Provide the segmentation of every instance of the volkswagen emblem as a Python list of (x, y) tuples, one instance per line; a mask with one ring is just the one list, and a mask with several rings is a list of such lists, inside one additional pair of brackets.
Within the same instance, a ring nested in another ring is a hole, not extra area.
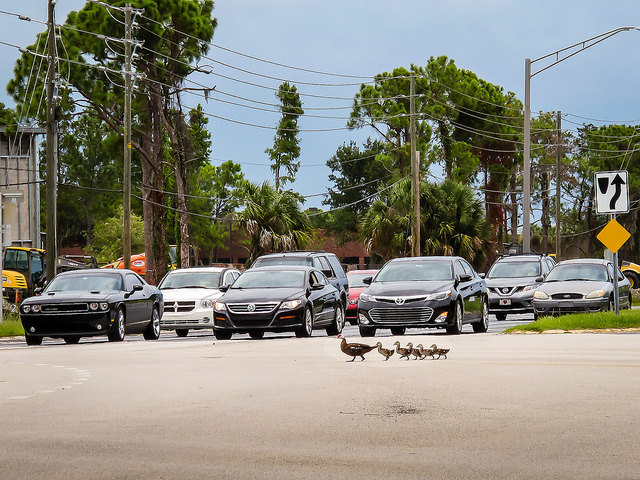
[(395, 299), (395, 303), (398, 305), (403, 305), (405, 303), (405, 299), (402, 297), (398, 297)]
[(173, 304), (174, 313), (177, 313), (179, 308), (179, 305), (177, 301)]
[(249, 312), (254, 312), (256, 308), (255, 304), (251, 303), (249, 305), (248, 303), (247, 310)]

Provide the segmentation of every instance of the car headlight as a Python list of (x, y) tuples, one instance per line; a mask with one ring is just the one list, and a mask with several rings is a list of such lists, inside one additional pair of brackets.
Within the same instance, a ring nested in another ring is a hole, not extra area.
[(22, 312), (25, 313), (29, 313), (31, 310), (31, 306), (29, 305), (23, 305), (22, 308)]
[(223, 312), (226, 311), (226, 304), (223, 302), (222, 302), (219, 301), (214, 304), (214, 310), (219, 312)]
[(109, 304), (106, 302), (101, 302), (100, 305), (100, 309), (105, 311), (109, 309)]
[(549, 299), (549, 295), (544, 292), (539, 290), (536, 290), (534, 293), (533, 297), (534, 299), (543, 300)]
[(536, 290), (539, 286), (538, 284), (533, 284), (531, 285), (527, 285), (523, 288), (523, 292), (527, 292), (532, 290)]
[(587, 299), (593, 299), (602, 298), (606, 296), (607, 296), (607, 292), (603, 290), (597, 290), (590, 292), (584, 297)]
[(90, 311), (94, 311), (98, 310), (99, 306), (98, 302), (93, 302), (89, 303), (89, 309)]
[(298, 299), (290, 301), (284, 302), (281, 304), (281, 308), (290, 309), (295, 309), (301, 306), (303, 300), (299, 299)]
[(206, 309), (208, 309), (212, 307), (214, 303), (214, 301), (210, 299), (203, 299), (201, 302), (201, 308)]
[(371, 302), (375, 301), (375, 298), (371, 295), (363, 293), (362, 293), (359, 298), (359, 301), (366, 302)]
[(425, 298), (426, 301), (435, 300), (444, 300), (450, 297), (452, 293), (452, 290), (446, 290), (448, 291), (439, 292), (427, 295)]
[(352, 305), (356, 304), (358, 303), (358, 299), (350, 299), (349, 304)]
[(99, 311), (104, 311), (108, 310), (109, 306), (107, 302), (92, 302), (90, 303), (89, 304), (89, 310), (92, 311), (96, 311), (101, 310)]

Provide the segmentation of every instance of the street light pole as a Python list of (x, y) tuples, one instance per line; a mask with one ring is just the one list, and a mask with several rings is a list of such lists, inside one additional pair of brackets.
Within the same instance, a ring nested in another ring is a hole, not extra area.
[[(566, 47), (533, 60), (525, 59), (525, 101), (524, 124), (524, 156), (523, 201), (523, 253), (527, 253), (531, 251), (530, 242), (530, 206), (531, 190), (530, 186), (531, 174), (530, 149), (530, 81), (532, 77), (593, 46), (621, 32), (633, 30), (640, 30), (640, 27), (634, 26), (629, 26), (625, 27), (620, 27)], [(549, 64), (532, 73), (532, 65), (537, 62), (552, 58)]]

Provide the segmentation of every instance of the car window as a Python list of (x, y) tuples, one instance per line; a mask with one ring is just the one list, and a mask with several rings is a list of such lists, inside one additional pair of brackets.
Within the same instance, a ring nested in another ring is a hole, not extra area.
[(490, 269), (486, 276), (488, 278), (504, 278), (533, 277), (537, 277), (541, 275), (540, 270), (540, 263), (537, 261), (497, 261)]
[(333, 274), (333, 270), (326, 257), (322, 256), (318, 256), (320, 257), (317, 257), (319, 262), (321, 266), (319, 269), (324, 272), (324, 271), (331, 272), (331, 277), (336, 276)]
[(354, 288), (367, 287), (363, 282), (363, 278), (374, 277), (376, 274), (368, 272), (370, 273), (351, 273), (347, 276), (349, 288)]
[(472, 276), (475, 276), (475, 272), (472, 266), (465, 260), (460, 260), (460, 262), (465, 272), (466, 273)]
[(128, 291), (132, 291), (135, 284), (136, 285), (142, 285), (142, 283), (137, 275), (129, 273), (125, 275), (125, 290)]
[(324, 275), (320, 272), (315, 271), (311, 271), (310, 274), (310, 283), (312, 284), (316, 283), (320, 283), (324, 285), (328, 285), (328, 280), (327, 280), (325, 275)]
[(455, 275), (458, 276), (459, 276), (466, 273), (460, 261), (458, 259), (454, 264), (455, 271)]
[(237, 277), (234, 271), (229, 271), (225, 273), (223, 281), (223, 285), (231, 285)]

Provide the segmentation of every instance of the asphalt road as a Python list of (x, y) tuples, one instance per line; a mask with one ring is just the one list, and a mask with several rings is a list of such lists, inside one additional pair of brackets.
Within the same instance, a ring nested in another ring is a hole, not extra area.
[[(283, 335), (257, 340), (241, 338), (220, 342), (206, 332), (180, 339), (167, 332), (156, 342), (145, 342), (137, 335), (120, 344), (97, 339), (70, 346), (54, 340), (39, 347), (27, 347), (21, 342), (0, 340), (0, 479), (326, 479), (385, 478), (432, 479), (640, 479), (640, 410), (640, 334), (498, 335), (505, 322), (495, 322), (488, 334), (472, 334), (469, 325), (459, 337), (419, 329), (399, 338), (384, 334), (364, 341), (391, 346), (395, 340), (451, 347), (448, 360), (399, 360), (396, 355), (386, 362), (375, 350), (362, 361), (351, 362), (339, 349), (339, 340), (317, 333), (309, 340)], [(352, 326), (345, 330), (349, 341), (363, 341)]]

